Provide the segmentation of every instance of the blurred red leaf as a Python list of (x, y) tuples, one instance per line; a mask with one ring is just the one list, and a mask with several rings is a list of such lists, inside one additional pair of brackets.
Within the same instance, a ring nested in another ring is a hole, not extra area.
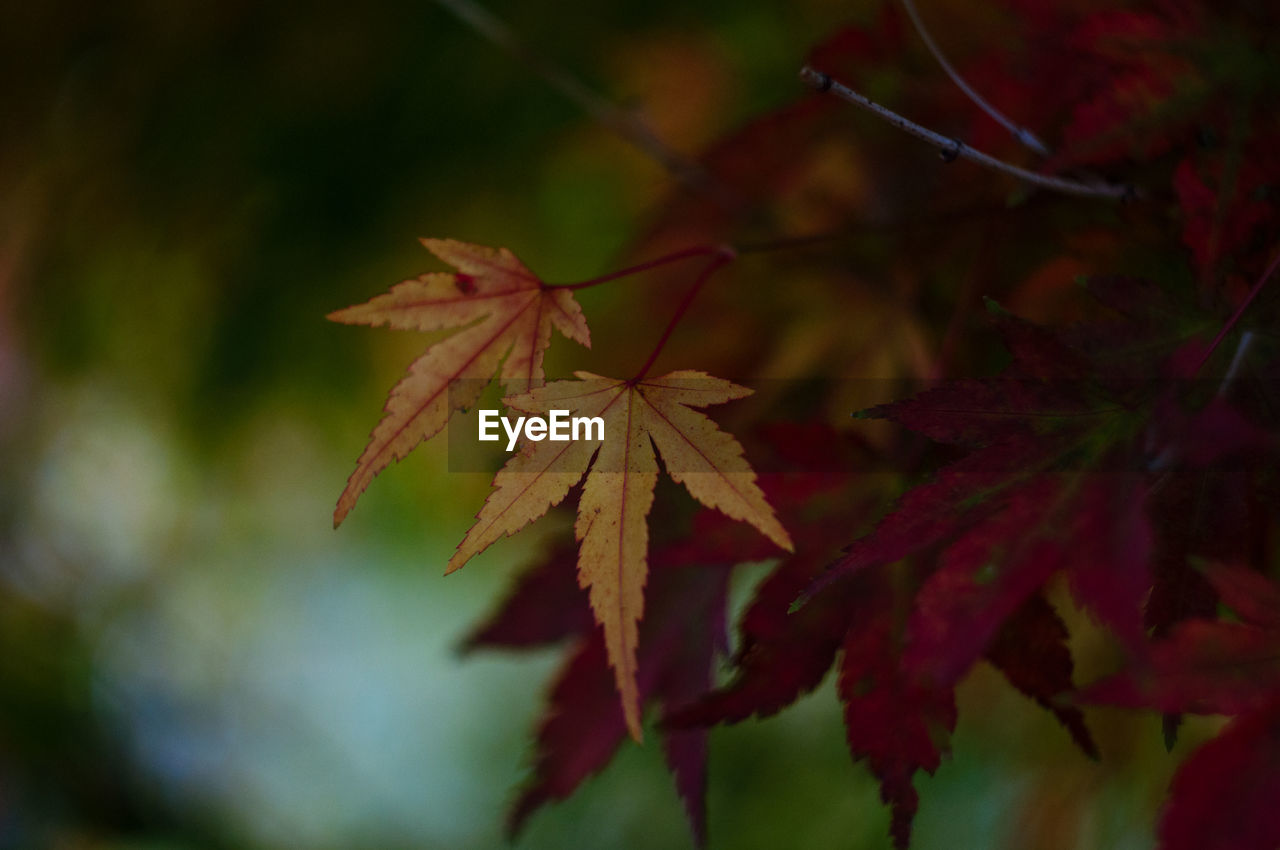
[(896, 633), (892, 608), (881, 604), (870, 618), (847, 630), (837, 688), (843, 704), (846, 738), (854, 760), (866, 759), (873, 774), (881, 781), (881, 797), (892, 809), (890, 832), (896, 848), (908, 847), (912, 821), (918, 807), (918, 795), (911, 780), (918, 770), (931, 774), (937, 769), (956, 721), (955, 695), (951, 687), (924, 685), (912, 679), (899, 658), (899, 637)]
[(1159, 828), (1160, 850), (1270, 850), (1280, 845), (1280, 807), (1275, 806), (1280, 793), (1280, 700), (1232, 722), (1214, 739), (1200, 747), (1181, 766), (1173, 780)]

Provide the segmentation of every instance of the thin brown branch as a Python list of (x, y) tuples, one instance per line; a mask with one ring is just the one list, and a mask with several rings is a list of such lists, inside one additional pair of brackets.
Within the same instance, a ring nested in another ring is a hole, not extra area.
[(714, 254), (719, 255), (725, 253), (725, 246), (698, 245), (661, 256), (657, 258), (613, 272), (577, 282), (565, 284), (544, 284), (544, 288), (557, 288), (571, 290), (579, 290), (633, 275), (693, 257)]
[(1244, 313), (1275, 272), (1280, 265), (1280, 254), (1277, 254), (1220, 330), (1203, 355), (1197, 367), (1197, 372), (1204, 367), (1212, 355), (1227, 335), (1236, 325)]
[(962, 158), (1042, 188), (1075, 196), (1121, 200), (1137, 197), (1139, 193), (1131, 186), (1097, 182), (1085, 182), (1041, 174), (1005, 162), (968, 146), (959, 140), (947, 137), (914, 122), (879, 104), (850, 88), (836, 81), (827, 74), (806, 65), (800, 72), (801, 79), (817, 91), (834, 93), (839, 98), (869, 111), (901, 130), (922, 140), (938, 149), (943, 159), (948, 162)]
[(935, 59), (945, 72), (962, 92), (991, 118), (1011, 133), (1017, 141), (1042, 156), (1050, 156), (1050, 150), (1034, 133), (1010, 120), (977, 92), (954, 68), (933, 39), (930, 33), (924, 25), (913, 0), (901, 0), (917, 32)]
[(481, 36), (518, 59), (554, 89), (605, 127), (651, 158), (677, 179), (691, 188), (722, 200), (725, 193), (698, 163), (673, 150), (664, 142), (636, 114), (620, 108), (597, 93), (572, 74), (536, 53), (521, 41), (506, 23), (472, 0), (435, 0), (443, 7)]

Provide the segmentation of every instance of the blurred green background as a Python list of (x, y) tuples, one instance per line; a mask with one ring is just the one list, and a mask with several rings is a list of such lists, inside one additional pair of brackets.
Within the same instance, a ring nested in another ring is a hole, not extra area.
[[(457, 657), (454, 645), (537, 549), (541, 525), (445, 580), (441, 568), (488, 489), (484, 476), (446, 473), (442, 438), (383, 474), (339, 532), (331, 528), (331, 507), (392, 385), (423, 343), (412, 335), (337, 326), (322, 317), (432, 266), (415, 237), (432, 234), (509, 247), (550, 280), (570, 280), (605, 272), (670, 185), (661, 170), (608, 134), (526, 69), (430, 2), (49, 2), (0, 5), (0, 694), (0, 847), (117, 848), (499, 847), (503, 813), (528, 762), (530, 736), (555, 655)], [(807, 48), (850, 15), (869, 16), (875, 5), (750, 0), (506, 3), (490, 6), (543, 55), (646, 118), (675, 147), (693, 154), (743, 120), (796, 95), (795, 72)], [(916, 847), (1145, 847), (1169, 770), (1155, 721), (1103, 717), (1104, 768), (1081, 759), (1049, 717), (982, 669), (964, 687), (954, 756), (923, 789)], [(714, 732), (709, 803), (712, 847), (884, 847), (887, 818), (868, 773), (850, 764), (830, 683), (780, 719)], [(534, 818), (518, 847), (689, 847), (681, 810), (652, 737), (642, 749), (629, 744), (604, 774)], [(588, 316), (617, 306), (607, 287), (582, 293)], [(743, 599), (760, 569), (743, 574), (736, 596)]]

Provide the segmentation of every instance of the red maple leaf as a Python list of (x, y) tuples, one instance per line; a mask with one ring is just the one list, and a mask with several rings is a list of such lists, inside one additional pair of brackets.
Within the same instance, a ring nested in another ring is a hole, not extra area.
[(1224, 603), (1240, 618), (1240, 623), (1196, 618), (1181, 622), (1153, 647), (1144, 662), (1092, 686), (1083, 697), (1095, 702), (1165, 711), (1226, 714), (1237, 718), (1215, 738), (1201, 747), (1178, 768), (1159, 830), (1162, 850), (1265, 850), (1280, 844), (1280, 811), (1274, 804), (1280, 797), (1280, 586), (1246, 568), (1215, 566), (1207, 574)]
[[(515, 835), (538, 806), (568, 796), (588, 777), (604, 768), (629, 734), (607, 656), (603, 629), (595, 624), (586, 595), (576, 581), (576, 547), (564, 545), (524, 573), (497, 612), (467, 640), (466, 648), (521, 648), (573, 640), (550, 695), (548, 707), (539, 729), (533, 773), (509, 814), (508, 829)], [(689, 568), (668, 565), (659, 550), (650, 555), (653, 567), (648, 588), (649, 611), (641, 625), (636, 684), (642, 701), (669, 707), (685, 703), (710, 687), (714, 656), (726, 649), (725, 608), (730, 562)], [(699, 844), (705, 840), (706, 729), (663, 731), (663, 749)]]

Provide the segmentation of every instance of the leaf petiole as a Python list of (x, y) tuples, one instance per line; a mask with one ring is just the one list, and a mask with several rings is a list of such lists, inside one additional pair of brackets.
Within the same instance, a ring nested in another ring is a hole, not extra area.
[[(1280, 265), (1280, 255), (1278, 253), (1218, 333), (1205, 352), (1195, 370), (1197, 374), (1204, 366), (1229, 332), (1233, 329), (1245, 311)], [(1233, 360), (1232, 369), (1236, 368), (1237, 364)]]
[(684, 249), (629, 267), (597, 277), (578, 282), (566, 284), (544, 284), (544, 288), (553, 289), (579, 290), (646, 271), (697, 256), (720, 255), (726, 250), (724, 246), (699, 245)]
[(702, 287), (715, 271), (736, 259), (738, 255), (734, 248), (726, 244), (715, 248), (715, 255), (703, 268), (694, 282), (687, 291), (651, 353), (632, 381), (634, 383), (643, 379), (664, 347), (675, 328), (684, 316), (692, 302)]

